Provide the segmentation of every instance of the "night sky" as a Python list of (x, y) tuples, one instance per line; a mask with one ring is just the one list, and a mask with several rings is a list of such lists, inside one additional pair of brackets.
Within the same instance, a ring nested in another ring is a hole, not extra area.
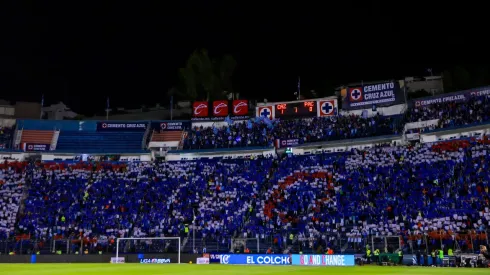
[(295, 2), (264, 6), (265, 1), (245, 5), (184, 1), (169, 4), (165, 1), (98, 1), (58, 3), (45, 1), (26, 2), (20, 1), (2, 1), (0, 5), (1, 38), (0, 43), (0, 98), (11, 100), (39, 101), (43, 93), (47, 104), (63, 101), (75, 111), (89, 115), (104, 109), (107, 95), (113, 107), (137, 108), (142, 105), (168, 104), (167, 90), (178, 83), (178, 68), (183, 67), (189, 54), (196, 49), (206, 48), (213, 58), (229, 53), (234, 56), (238, 64), (233, 81), (235, 90), (244, 98), (262, 100), (265, 96), (270, 101), (293, 99), (297, 83), (297, 76), (301, 76), (302, 90), (316, 89), (353, 82), (392, 79), (408, 75), (424, 76), (429, 74), (424, 69), (431, 67), (436, 74), (453, 64), (488, 63), (488, 18), (479, 14), (483, 9), (475, 4), (465, 8), (465, 3), (451, 4), (447, 1), (436, 4), (413, 1), (365, 1), (319, 2), (315, 5), (303, 6)]

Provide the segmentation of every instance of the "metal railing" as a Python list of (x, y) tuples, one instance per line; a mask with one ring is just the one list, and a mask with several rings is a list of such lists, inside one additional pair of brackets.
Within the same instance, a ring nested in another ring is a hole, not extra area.
[[(428, 234), (389, 236), (363, 235), (353, 237), (343, 233), (335, 233), (323, 234), (317, 237), (302, 237), (295, 234), (292, 242), (287, 234), (260, 235), (258, 239), (256, 238), (244, 240), (238, 236), (226, 238), (213, 239), (209, 237), (196, 237), (194, 245), (190, 240), (182, 249), (182, 253), (192, 253), (195, 247), (199, 254), (204, 251), (209, 252), (229, 253), (232, 248), (237, 249), (237, 243), (240, 250), (248, 249), (264, 253), (270, 248), (275, 253), (283, 253), (287, 248), (290, 253), (324, 253), (329, 248), (333, 249), (335, 254), (353, 254), (366, 253), (367, 244), (373, 253), (377, 248), (382, 253), (392, 253), (401, 249), (404, 254), (424, 253), (429, 254), (434, 250), (443, 249), (446, 254), (450, 248), (455, 253), (478, 253), (480, 245), (489, 245), (490, 230), (478, 232), (474, 231), (449, 233), (443, 232), (439, 233), (435, 232)], [(115, 253), (115, 244), (110, 240), (101, 241), (76, 238), (61, 238), (44, 240), (20, 239), (0, 240), (0, 255), (5, 255), (13, 252), (21, 255), (38, 253), (45, 254), (86, 254)], [(169, 249), (164, 245), (155, 243), (148, 247), (137, 247), (140, 251), (154, 252), (163, 251)]]

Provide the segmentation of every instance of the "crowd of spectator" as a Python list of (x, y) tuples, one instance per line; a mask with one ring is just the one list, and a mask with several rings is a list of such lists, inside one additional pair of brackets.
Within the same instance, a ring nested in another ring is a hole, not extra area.
[[(204, 243), (219, 243), (228, 248), (232, 238), (257, 238), (263, 241), (273, 238), (274, 248), (279, 252), (288, 248), (305, 251), (329, 247), (339, 249), (341, 240), (353, 246), (370, 236), (400, 236), (405, 249), (414, 249), (421, 245), (422, 236), (428, 236), (430, 243), (444, 235), (444, 245), (469, 248), (485, 242), (490, 220), (489, 181), (490, 143), (486, 137), (480, 140), (468, 140), (409, 146), (380, 146), (376, 148), (339, 153), (247, 159), (215, 159), (175, 162), (145, 162), (115, 163), (81, 162), (68, 165), (64, 163), (39, 163), (35, 165), (17, 163), (3, 164), (0, 176), (0, 238), (23, 234), (33, 239), (48, 240), (55, 238), (96, 238), (97, 247), (118, 237), (189, 236), (193, 221), (196, 226), (195, 236)], [(15, 225), (22, 192), (29, 185), (24, 209)], [(470, 241), (455, 233), (478, 234)], [(441, 245), (438, 241), (429, 245)]]
[(406, 115), (407, 119), (407, 122), (414, 122), (431, 120), (436, 119), (440, 119), (437, 125), (424, 128), (424, 130), (430, 130), (442, 128), (455, 127), (468, 125), (490, 121), (490, 96), (483, 96), (471, 96), (467, 101), (461, 102), (453, 102), (437, 103), (425, 106), (417, 107), (408, 110)]
[(275, 139), (298, 139), (300, 143), (305, 143), (319, 141), (327, 141), (395, 134), (399, 133), (397, 122), (393, 117), (383, 116), (378, 114), (372, 117), (365, 117), (354, 115), (331, 117), (320, 117), (305, 119), (283, 120), (277, 120), (271, 121), (267, 119), (259, 119), (243, 122), (239, 122), (220, 127), (195, 127), (188, 133), (184, 141), (184, 149), (200, 149), (223, 148), (245, 147), (262, 146), (260, 147), (272, 146)]
[(17, 214), (20, 206), (20, 202), (25, 185), (25, 170), (23, 165), (14, 164), (10, 165), (6, 163), (0, 165), (0, 239), (5, 239), (11, 237), (14, 232), (15, 227), (15, 223), (17, 219)]

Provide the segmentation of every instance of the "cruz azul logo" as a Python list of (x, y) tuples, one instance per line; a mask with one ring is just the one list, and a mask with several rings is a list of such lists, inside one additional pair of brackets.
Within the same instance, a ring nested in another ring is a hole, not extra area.
[(229, 264), (230, 255), (221, 255), (220, 263), (223, 264)]
[(228, 114), (228, 102), (223, 100), (221, 101), (214, 101), (213, 104), (213, 115), (216, 116), (227, 116)]
[(233, 115), (239, 116), (246, 115), (247, 115), (248, 111), (248, 101), (246, 100), (233, 100)]
[(359, 88), (351, 88), (350, 91), (350, 97), (351, 101), (360, 101), (362, 98), (362, 90)]
[(327, 101), (320, 101), (320, 108), (321, 116), (329, 116), (334, 115), (335, 107), (336, 107), (335, 100), (329, 100)]
[(193, 105), (193, 115), (196, 117), (207, 117), (208, 115), (208, 102), (202, 101), (200, 102), (194, 102)]

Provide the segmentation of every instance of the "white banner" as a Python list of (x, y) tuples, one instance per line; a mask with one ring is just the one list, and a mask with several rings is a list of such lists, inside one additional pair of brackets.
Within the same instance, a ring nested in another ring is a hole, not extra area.
[(125, 258), (123, 257), (111, 257), (111, 263), (125, 263)]
[(412, 129), (425, 128), (425, 127), (434, 125), (438, 125), (439, 119), (431, 119), (433, 120), (428, 120), (424, 121), (414, 122), (405, 124), (405, 131)]
[(418, 133), (413, 133), (409, 134), (406, 134), (407, 141), (408, 140), (419, 140), (420, 138), (420, 134)]
[(210, 261), (209, 258), (197, 258), (197, 260), (196, 264), (209, 264)]

